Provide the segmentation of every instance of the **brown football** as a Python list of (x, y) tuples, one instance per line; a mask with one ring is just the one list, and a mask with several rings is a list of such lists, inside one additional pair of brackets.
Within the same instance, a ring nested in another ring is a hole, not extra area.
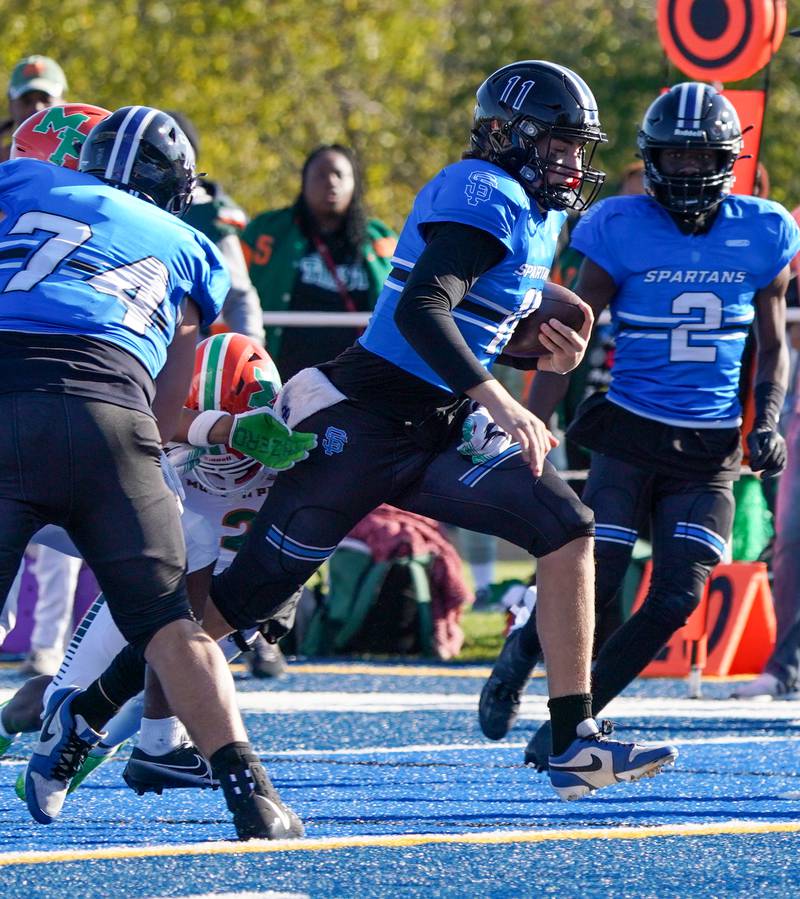
[(553, 282), (545, 282), (540, 306), (533, 312), (519, 321), (509, 341), (504, 348), (503, 353), (511, 356), (524, 357), (536, 357), (550, 354), (548, 350), (539, 341), (539, 328), (542, 323), (554, 318), (576, 331), (580, 330), (584, 322), (584, 313), (578, 304), (580, 300), (576, 294), (567, 288)]

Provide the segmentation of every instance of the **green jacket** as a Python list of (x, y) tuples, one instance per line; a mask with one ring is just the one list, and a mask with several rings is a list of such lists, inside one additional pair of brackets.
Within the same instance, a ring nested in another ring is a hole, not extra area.
[[(264, 311), (280, 311), (289, 309), (292, 291), (296, 278), (298, 261), (308, 253), (310, 244), (307, 238), (303, 235), (295, 218), (294, 207), (265, 212), (255, 217), (246, 227), (241, 236), (251, 280), (259, 296)], [(390, 228), (378, 220), (372, 219), (367, 222), (367, 239), (361, 248), (368, 278), (370, 306), (374, 307), (386, 277), (392, 266), (391, 260), (396, 244), (396, 235)], [(279, 353), (282, 327), (267, 327), (267, 343), (270, 354), (276, 359)]]

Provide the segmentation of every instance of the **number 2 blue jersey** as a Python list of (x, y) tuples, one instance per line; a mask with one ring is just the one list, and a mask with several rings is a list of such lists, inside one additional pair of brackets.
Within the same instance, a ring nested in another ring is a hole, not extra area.
[(572, 233), (572, 245), (608, 273), (619, 288), (610, 305), (616, 346), (608, 399), (637, 414), (670, 424), (695, 428), (737, 426), (742, 416), (738, 394), (741, 360), (747, 334), (754, 317), (753, 295), (771, 282), (800, 249), (800, 230), (786, 210), (776, 202), (733, 194), (723, 201), (708, 233), (684, 236), (668, 213), (648, 196), (609, 197), (585, 214)]
[(564, 212), (550, 212), (543, 217), (532, 204), (519, 183), (499, 167), (480, 160), (464, 160), (445, 168), (420, 191), (402, 231), (392, 262), (394, 267), (387, 278), (366, 331), (359, 341), (364, 348), (427, 382), (445, 390), (451, 390), (401, 335), (394, 322), (394, 313), (405, 282), (425, 247), (423, 226), (439, 222), (454, 222), (469, 225), (492, 234), (506, 247), (507, 253), (501, 262), (480, 277), (453, 312), (455, 322), (472, 352), (485, 367), (489, 368), (505, 346), (519, 320), (536, 309), (541, 301), (541, 290), (551, 268), (559, 232), (566, 216)]
[(203, 322), (209, 325), (219, 313), (230, 283), (216, 248), (199, 232), (152, 204), (101, 182), (96, 177), (27, 158), (0, 164), (0, 208), (6, 217), (0, 222), (0, 331), (87, 336), (113, 344), (132, 354), (154, 378), (163, 366), (187, 293), (198, 304)]

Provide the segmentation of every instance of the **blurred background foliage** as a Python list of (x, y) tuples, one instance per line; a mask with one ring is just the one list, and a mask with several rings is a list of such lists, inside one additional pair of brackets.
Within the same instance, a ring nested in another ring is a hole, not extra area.
[[(612, 193), (621, 170), (635, 158), (635, 136), (641, 116), (662, 85), (686, 79), (667, 65), (655, 29), (655, 0), (314, 0), (224, 0), (220, 3), (191, 0), (0, 0), (4, 39), (0, 51), (0, 79), (25, 55), (42, 52), (60, 61), (70, 82), (69, 98), (112, 108), (137, 103), (182, 110), (194, 121), (201, 135), (200, 167), (222, 183), (250, 214), (291, 202), (299, 190), (299, 168), (308, 151), (321, 142), (339, 141), (354, 146), (363, 164), (370, 212), (399, 228), (415, 193), (438, 169), (459, 157), (467, 142), (475, 90), (485, 76), (503, 64), (522, 58), (546, 58), (572, 67), (588, 81), (597, 97), (609, 142), (600, 155)], [(797, 70), (800, 42), (787, 38), (773, 63), (762, 157), (770, 172), (773, 197), (792, 207), (800, 202), (795, 134), (800, 126), (800, 81)], [(762, 75), (735, 87), (760, 87)]]

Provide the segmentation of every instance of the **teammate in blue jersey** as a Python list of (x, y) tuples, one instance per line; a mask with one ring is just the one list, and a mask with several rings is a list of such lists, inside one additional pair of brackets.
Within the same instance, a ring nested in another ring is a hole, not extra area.
[[(605, 177), (590, 165), (594, 149), (604, 139), (591, 90), (574, 72), (549, 62), (529, 61), (509, 65), (490, 76), (478, 91), (470, 151), (463, 160), (447, 167), (420, 191), (401, 235), (391, 271), (367, 331), (357, 343), (333, 361), (298, 373), (284, 387), (275, 404), (288, 425), (318, 434), (319, 444), (303, 464), (279, 475), (231, 566), (214, 579), (203, 624), (214, 637), (262, 622), (292, 602), (301, 586), (365, 514), (385, 502), (473, 530), (506, 538), (540, 559), (540, 626), (547, 655), (555, 749), (551, 781), (561, 799), (574, 799), (619, 780), (635, 780), (673, 760), (677, 752), (669, 746), (642, 747), (610, 740), (592, 719), (589, 671), (593, 618), (592, 515), (544, 459), (554, 441), (543, 421), (511, 397), (490, 372), (520, 317), (538, 305), (566, 208), (586, 208)], [(514, 440), (508, 452), (486, 465), (458, 454), (469, 399), (481, 402)], [(580, 334), (553, 320), (544, 337), (552, 353), (539, 363), (547, 371), (568, 371), (580, 362), (591, 325), (591, 311), (586, 307), (586, 323)]]
[[(617, 341), (610, 390), (587, 399), (567, 433), (593, 454), (583, 498), (596, 517), (596, 594), (599, 614), (615, 600), (642, 522), (649, 519), (653, 546), (653, 579), (644, 605), (600, 646), (592, 674), (593, 712), (597, 713), (644, 669), (699, 603), (707, 576), (722, 555), (731, 532), (733, 510), (732, 483), (739, 475), (741, 410), (739, 394), (741, 360), (748, 329), (754, 326), (758, 340), (754, 427), (747, 437), (751, 469), (774, 477), (785, 465), (785, 446), (776, 428), (788, 372), (784, 317), (790, 261), (800, 249), (800, 230), (783, 207), (768, 200), (731, 194), (734, 164), (742, 149), (741, 129), (734, 106), (714, 88), (700, 83), (683, 83), (656, 99), (645, 115), (638, 141), (644, 163), (648, 195), (609, 198), (596, 206), (575, 227), (571, 244), (585, 256), (575, 289), (598, 313), (609, 305)], [(516, 720), (520, 693), (541, 653), (533, 619), (510, 634), (481, 696), (480, 723), (488, 737), (500, 739)], [(529, 407), (546, 421), (566, 389), (569, 378), (545, 374), (536, 376)], [(545, 724), (527, 745), (526, 760), (546, 768), (550, 730)]]
[[(185, 552), (176, 503), (162, 476), (159, 463), (161, 445), (176, 429), (191, 375), (199, 326), (217, 316), (229, 285), (220, 257), (207, 239), (175, 217), (184, 210), (195, 180), (194, 156), (185, 137), (170, 115), (147, 107), (125, 107), (94, 127), (82, 148), (77, 172), (31, 158), (0, 165), (0, 413), (5, 424), (0, 435), (0, 596), (5, 597), (29, 538), (46, 523), (62, 525), (98, 577), (116, 625), (137, 654), (154, 668), (172, 705), (210, 761), (223, 787), (240, 838), (299, 836), (303, 825), (281, 802), (252, 750), (236, 706), (232, 679), (222, 654), (191, 616), (185, 585)], [(82, 691), (71, 686), (54, 692), (43, 713), (43, 730), (26, 773), (24, 793), (35, 820), (48, 825), (59, 815), (72, 776), (103, 735), (101, 727), (120, 705), (111, 679)]]

